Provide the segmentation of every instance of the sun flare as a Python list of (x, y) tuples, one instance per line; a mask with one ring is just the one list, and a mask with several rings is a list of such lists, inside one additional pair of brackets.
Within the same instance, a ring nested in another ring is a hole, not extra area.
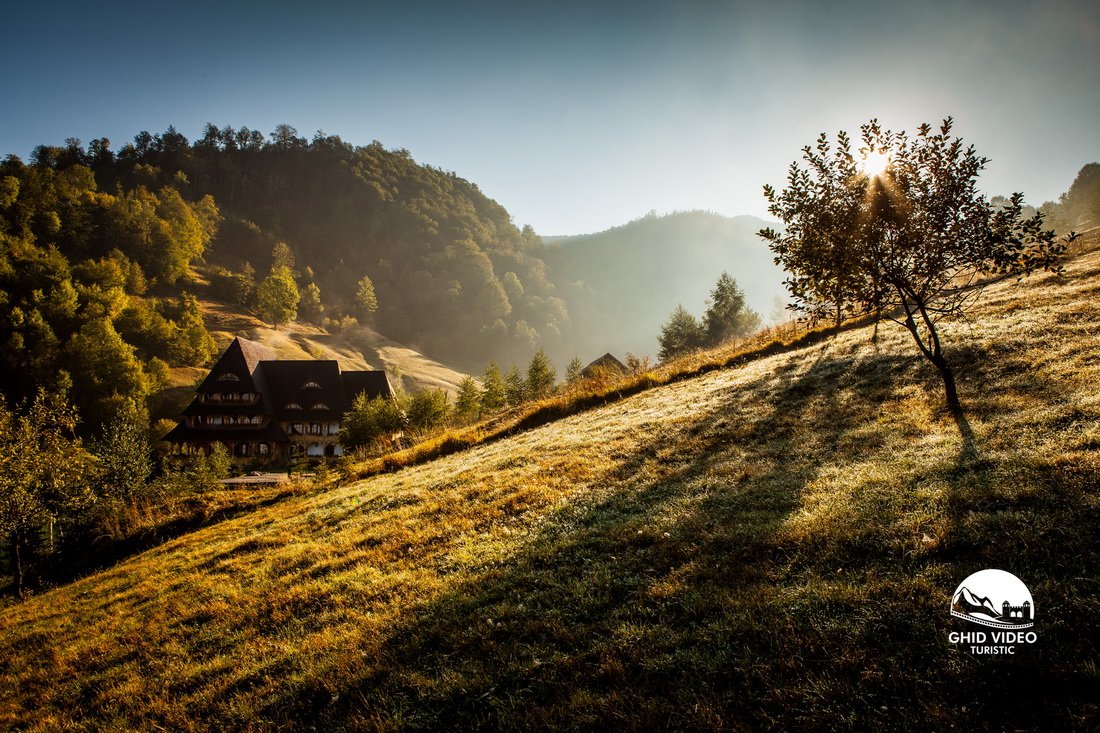
[(887, 154), (871, 150), (865, 154), (860, 165), (862, 172), (869, 177), (879, 177), (885, 172), (891, 162), (890, 158)]

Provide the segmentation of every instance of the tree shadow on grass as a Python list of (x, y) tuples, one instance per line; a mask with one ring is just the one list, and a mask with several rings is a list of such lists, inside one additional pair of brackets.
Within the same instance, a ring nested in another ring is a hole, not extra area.
[[(413, 729), (585, 727), (607, 724), (636, 729), (771, 726), (787, 719), (790, 701), (775, 685), (792, 684), (815, 666), (828, 675), (829, 664), (812, 664), (794, 654), (814, 647), (798, 644), (799, 611), (787, 609), (776, 620), (779, 586), (799, 583), (801, 549), (780, 538), (782, 526), (800, 509), (802, 492), (839, 451), (850, 461), (860, 461), (880, 448), (858, 433), (894, 393), (895, 375), (909, 368), (912, 360), (880, 355), (872, 358), (824, 357), (803, 371), (791, 364), (731, 393), (718, 409), (646, 441), (639, 450), (610, 468), (594, 486), (613, 486), (562, 509), (503, 566), (486, 568), (447, 593), (409, 610), (407, 623), (393, 629), (380, 654), (342, 682), (315, 680), (274, 703), (273, 709), (336, 727), (398, 726)], [(764, 407), (745, 402), (766, 394)], [(790, 635), (775, 631), (791, 624)]]

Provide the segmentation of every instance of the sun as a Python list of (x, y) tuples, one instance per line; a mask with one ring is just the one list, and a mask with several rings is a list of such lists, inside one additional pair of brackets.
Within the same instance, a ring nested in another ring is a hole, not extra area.
[(882, 176), (889, 166), (891, 161), (889, 155), (872, 150), (865, 154), (861, 162), (860, 167), (862, 171), (866, 176), (874, 178)]

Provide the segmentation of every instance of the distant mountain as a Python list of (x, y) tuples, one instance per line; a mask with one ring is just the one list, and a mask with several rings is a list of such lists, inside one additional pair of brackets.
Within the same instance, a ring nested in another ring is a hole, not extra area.
[(995, 610), (993, 604), (988, 597), (979, 597), (967, 588), (963, 587), (956, 594), (953, 600), (953, 609), (961, 613), (968, 614), (979, 614), (988, 616), (993, 619), (1001, 619), (1001, 614)]
[(772, 223), (750, 216), (730, 218), (707, 212), (695, 211), (659, 216), (652, 215), (600, 233), (582, 236), (547, 238), (543, 255), (560, 298), (566, 301), (572, 321), (573, 347), (582, 360), (610, 351), (621, 357), (627, 351), (640, 355), (656, 355), (658, 330), (678, 303), (701, 316), (708, 294), (724, 269), (744, 290), (748, 304), (768, 322), (777, 296), (785, 299), (782, 271), (774, 264), (772, 253), (755, 232)]

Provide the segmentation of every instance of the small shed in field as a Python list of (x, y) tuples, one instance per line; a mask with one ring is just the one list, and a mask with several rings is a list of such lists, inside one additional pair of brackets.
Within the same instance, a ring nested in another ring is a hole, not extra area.
[(616, 376), (628, 374), (630, 371), (627, 366), (610, 353), (606, 353), (583, 368), (580, 373), (582, 378), (591, 378), (602, 374)]

